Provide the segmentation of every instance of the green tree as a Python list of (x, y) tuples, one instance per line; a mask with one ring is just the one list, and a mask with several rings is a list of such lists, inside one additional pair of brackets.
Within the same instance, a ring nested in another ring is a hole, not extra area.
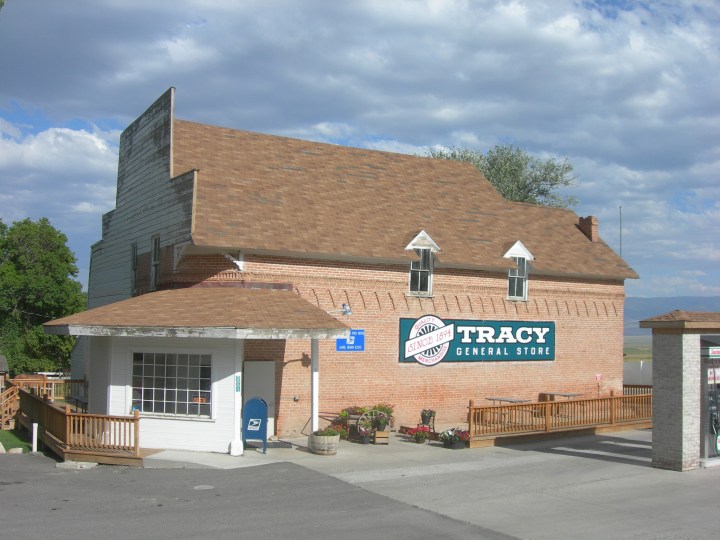
[(577, 200), (571, 196), (564, 197), (558, 194), (558, 189), (573, 184), (576, 178), (573, 174), (573, 166), (567, 159), (560, 161), (553, 158), (543, 160), (530, 155), (526, 150), (510, 145), (497, 145), (484, 154), (478, 150), (463, 148), (433, 150), (429, 151), (429, 157), (462, 161), (470, 163), (477, 167), (483, 174), (507, 200), (537, 204), (554, 207), (569, 208), (577, 204)]
[(28, 371), (47, 371), (68, 367), (74, 338), (46, 334), (41, 326), (44, 322), (84, 310), (85, 298), (81, 285), (76, 279), (78, 272), (74, 255), (66, 245), (67, 239), (65, 235), (54, 228), (45, 217), (35, 222), (28, 219), (17, 221), (9, 228), (0, 219), (0, 350), (8, 359), (10, 370), (16, 373)]

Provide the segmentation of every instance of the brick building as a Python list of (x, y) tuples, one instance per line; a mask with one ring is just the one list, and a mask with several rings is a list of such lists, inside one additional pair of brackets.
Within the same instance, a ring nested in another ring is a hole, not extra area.
[(92, 412), (126, 415), (132, 407), (142, 410), (142, 442), (150, 446), (233, 452), (243, 396), (260, 395), (269, 403), (273, 431), (281, 437), (307, 433), (318, 421), (318, 411), (337, 411), (348, 406), (388, 402), (395, 406), (397, 423), (417, 422), (421, 408), (433, 408), (442, 423), (465, 422), (468, 400), (503, 395), (536, 400), (544, 391), (598, 393), (597, 374), (602, 375), (602, 393), (622, 389), (624, 280), (638, 275), (599, 238), (596, 218), (580, 218), (571, 211), (505, 201), (470, 164), (323, 144), (186, 122), (174, 118), (174, 89), (170, 89), (121, 134), (116, 208), (103, 217), (103, 238), (92, 247), (88, 311), (49, 323), (46, 331), (82, 335), (73, 354), (73, 376), (90, 378)]

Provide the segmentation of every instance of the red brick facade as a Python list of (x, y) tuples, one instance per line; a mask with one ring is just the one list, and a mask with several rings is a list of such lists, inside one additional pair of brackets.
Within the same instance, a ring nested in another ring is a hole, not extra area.
[[(398, 423), (415, 423), (422, 408), (434, 408), (441, 423), (465, 422), (468, 400), (482, 401), (493, 394), (537, 400), (542, 391), (579, 392), (588, 396), (598, 394), (596, 374), (602, 374), (601, 393), (622, 389), (622, 349), (624, 290), (622, 283), (533, 278), (530, 274), (528, 302), (507, 301), (507, 276), (460, 270), (435, 269), (431, 299), (408, 296), (408, 268), (403, 266), (377, 266), (294, 259), (247, 257), (241, 273), (223, 255), (186, 257), (176, 272), (161, 275), (161, 288), (201, 283), (289, 283), (300, 296), (336, 316), (351, 327), (365, 330), (365, 351), (337, 353), (334, 340), (320, 342), (320, 412), (336, 412), (347, 406), (388, 402), (395, 405)], [(492, 361), (461, 363), (442, 363), (432, 366), (399, 362), (399, 318), (418, 318), (429, 313), (445, 319), (551, 321), (556, 323), (556, 355), (553, 361)], [(251, 340), (246, 343), (245, 360), (274, 360), (276, 364), (276, 428), (279, 436), (294, 436), (306, 429), (309, 419), (310, 385), (310, 341)], [(352, 306), (352, 316), (339, 314), (343, 302)]]

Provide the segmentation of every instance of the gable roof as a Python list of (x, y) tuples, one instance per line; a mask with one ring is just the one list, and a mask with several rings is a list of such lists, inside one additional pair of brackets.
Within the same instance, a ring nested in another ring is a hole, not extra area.
[(313, 338), (321, 339), (347, 336), (349, 330), (346, 325), (291, 291), (264, 289), (248, 289), (237, 287), (193, 287), (183, 289), (156, 291), (44, 323), (46, 333), (65, 335), (200, 337), (260, 339)]
[(173, 169), (177, 175), (197, 168), (197, 182), (194, 196), (192, 238), (196, 246), (200, 246), (341, 260), (373, 260), (377, 262), (403, 262), (417, 257), (403, 248), (423, 229), (440, 247), (436, 266), (503, 271), (515, 264), (502, 256), (519, 239), (535, 257), (533, 272), (538, 274), (580, 276), (604, 279), (634, 278), (638, 276), (604, 241), (592, 242), (577, 228), (578, 216), (571, 211), (506, 201), (472, 164), (332, 145), (173, 120)]
[(671, 312), (646, 319), (639, 322), (640, 328), (666, 328), (709, 329), (720, 329), (720, 313), (716, 312), (693, 312), (682, 310), (675, 310)]

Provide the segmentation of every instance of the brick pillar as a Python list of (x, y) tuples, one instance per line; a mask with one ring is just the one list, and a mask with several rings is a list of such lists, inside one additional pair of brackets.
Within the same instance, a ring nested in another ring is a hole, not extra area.
[(698, 468), (700, 461), (700, 431), (701, 397), (700, 334), (672, 333), (660, 333), (654, 328), (653, 335), (653, 432), (652, 463), (653, 467), (682, 471)]

